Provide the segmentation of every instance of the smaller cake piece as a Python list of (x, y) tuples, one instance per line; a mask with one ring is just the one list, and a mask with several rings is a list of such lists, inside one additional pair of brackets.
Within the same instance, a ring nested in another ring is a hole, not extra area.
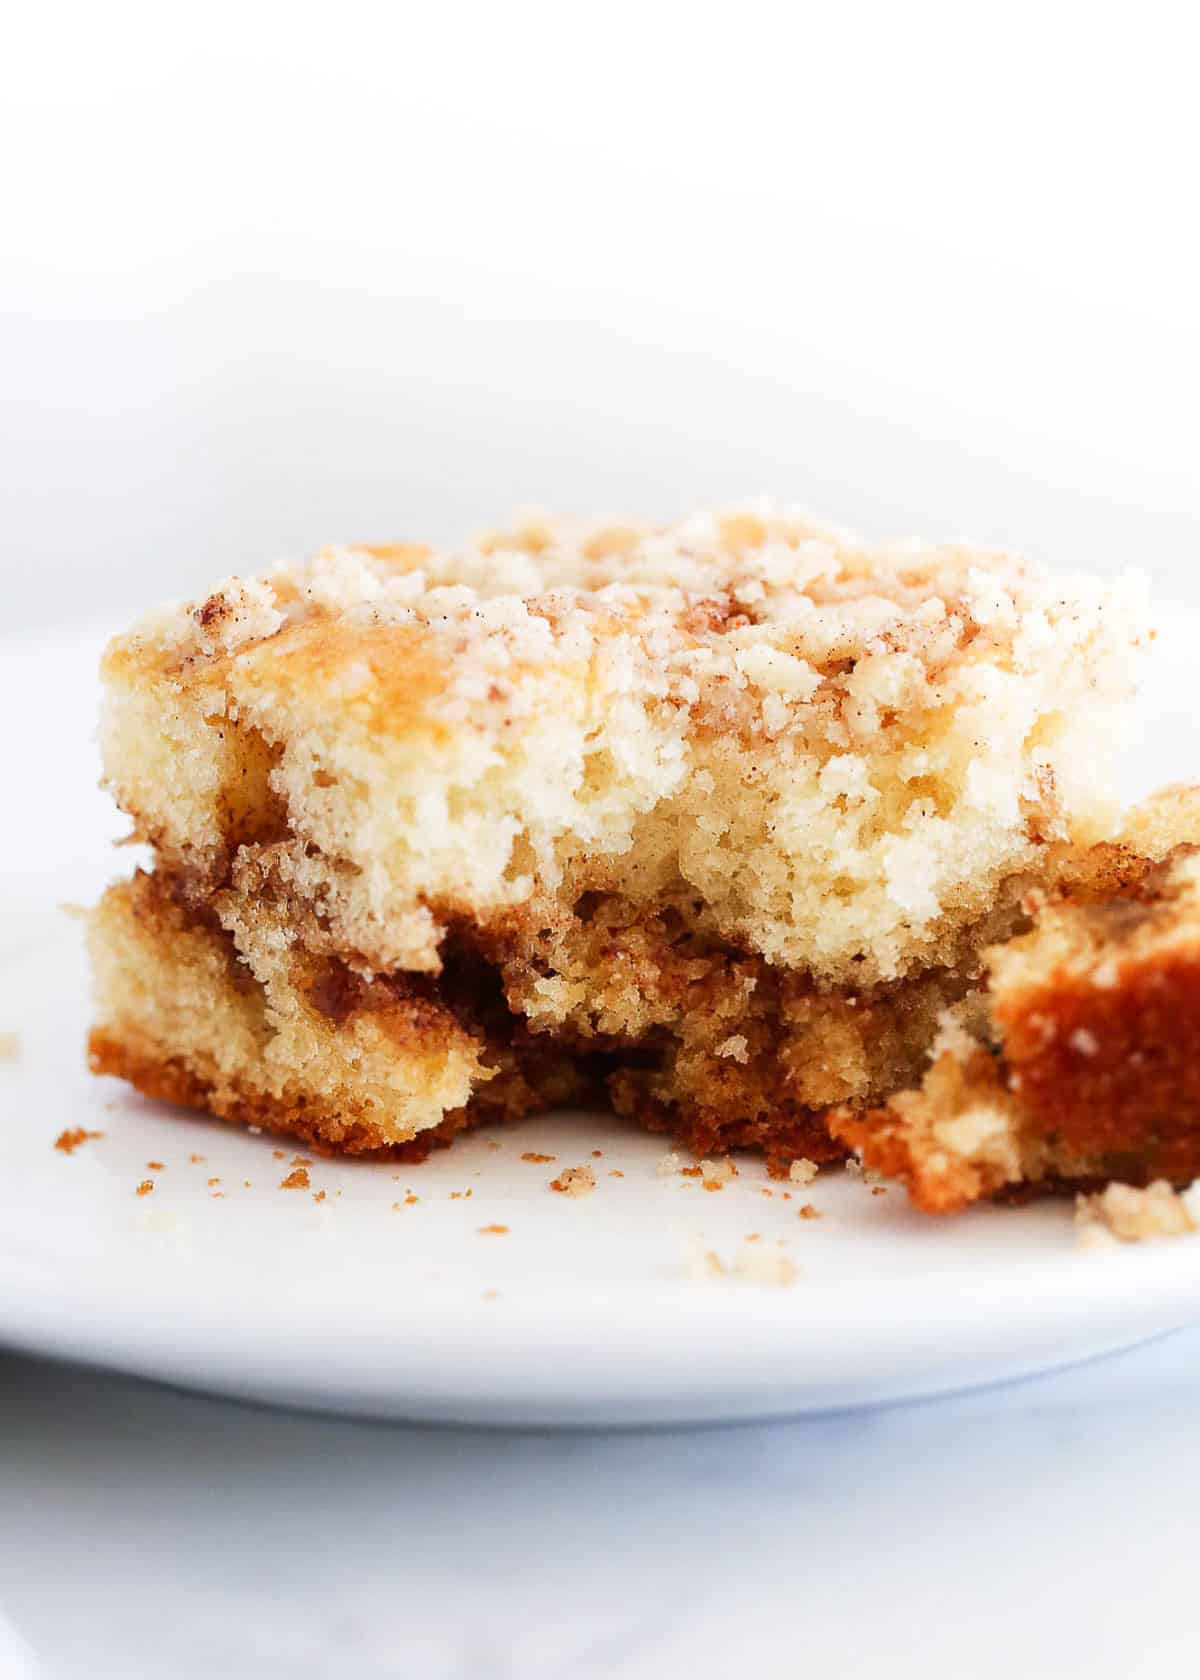
[(1160, 1180), (1182, 1187), (1200, 1176), (1200, 848), (1178, 836), (1200, 834), (1200, 790), (1176, 788), (1136, 810), (1119, 841), (1062, 857), (1055, 888), (1031, 901), (1032, 930), (986, 951), (986, 992), (946, 1013), (923, 1084), (870, 1111), (840, 1109), (832, 1118), (833, 1134), (860, 1151), (866, 1166), (905, 1181), (915, 1205), (930, 1213), (946, 1213), (1020, 1185), (1060, 1191), (1109, 1182), (1142, 1186)]

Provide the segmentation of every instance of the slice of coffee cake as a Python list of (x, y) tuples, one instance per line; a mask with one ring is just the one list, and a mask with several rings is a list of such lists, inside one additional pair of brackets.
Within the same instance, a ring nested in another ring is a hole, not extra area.
[(874, 548), (790, 514), (741, 511), (652, 528), (534, 520), (451, 553), (399, 546), (340, 549), (219, 588), (205, 601), (156, 613), (107, 650), (102, 744), (107, 782), (154, 853), (154, 872), (112, 889), (92, 921), (99, 1005), (91, 1062), (154, 1093), (351, 1150), (427, 1141), (483, 1116), (597, 1099), (707, 1150), (747, 1143), (782, 1161), (843, 1155), (825, 1120), (829, 1105), (875, 1101), (918, 1078), (940, 1014), (974, 984), (981, 950), (1020, 926), (1020, 902), (1062, 847), (1087, 845), (1111, 826), (1110, 761), (1145, 624), (1137, 586), (1052, 576), (1003, 553), (912, 545)]

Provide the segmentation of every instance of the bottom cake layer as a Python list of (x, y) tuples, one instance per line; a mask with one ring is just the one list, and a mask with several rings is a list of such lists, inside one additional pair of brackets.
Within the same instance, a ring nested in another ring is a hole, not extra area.
[[(750, 956), (702, 939), (665, 910), (636, 913), (622, 901), (589, 902), (552, 931), (536, 928), (533, 956), (524, 929), (458, 930), (447, 944), (442, 975), (366, 976), (304, 934), (293, 907), (266, 892), (222, 892), (197, 905), (169, 874), (142, 874), (109, 890), (93, 915), (89, 934), (100, 1012), (89, 1046), (92, 1069), (125, 1078), (147, 1094), (347, 1152), (398, 1148), (418, 1152), (474, 1123), (563, 1106), (608, 1106), (654, 1131), (671, 1134), (701, 1154), (754, 1147), (780, 1170), (797, 1158), (843, 1160), (848, 1147), (832, 1137), (824, 1117), (832, 1100), (882, 1097), (919, 1074), (940, 1013), (967, 991), (977, 951), (968, 943), (962, 970), (936, 970), (892, 987), (825, 993)], [(553, 985), (575, 1001), (552, 1017), (534, 1006)]]
[(351, 1154), (403, 1147), (416, 1156), (484, 1117), (507, 1118), (581, 1099), (585, 1083), (572, 1063), (551, 1045), (529, 1047), (522, 1057), (489, 1044), (485, 1032), (466, 1030), (453, 1011), (430, 996), (429, 984), (361, 983), (329, 963), (298, 956), (264, 930), (252, 963), (214, 916), (202, 916), (179, 900), (167, 880), (139, 872), (132, 881), (109, 888), (90, 919), (89, 944), (101, 1015), (89, 1038), (90, 1068), (126, 1079), (145, 1094)]
[(1185, 1183), (1200, 1175), (1200, 852), (1200, 792), (1174, 789), (1133, 813), (1118, 842), (1049, 854), (1040, 887), (1025, 886), (963, 941), (960, 962), (886, 987), (827, 991), (718, 940), (703, 924), (703, 907), (675, 896), (647, 906), (593, 892), (504, 926), (458, 925), (445, 940), (442, 973), (374, 975), (324, 946), (318, 922), (264, 874), (199, 899), (187, 879), (142, 873), (108, 891), (91, 918), (90, 943), (101, 1015), (89, 1042), (92, 1069), (124, 1078), (148, 1095), (347, 1153), (388, 1150), (417, 1158), (472, 1124), (556, 1107), (605, 1105), (704, 1154), (753, 1147), (779, 1172), (797, 1158), (836, 1162), (856, 1150), (868, 1166), (906, 1182), (918, 1207), (944, 1213), (984, 1197), (1075, 1188), (1098, 1181)]

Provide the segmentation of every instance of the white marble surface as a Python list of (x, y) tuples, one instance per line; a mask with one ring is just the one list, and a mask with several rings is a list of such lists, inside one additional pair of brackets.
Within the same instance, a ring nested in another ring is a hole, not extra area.
[(236, 1406), (93, 1373), (0, 1355), (0, 1604), (51, 1680), (405, 1676), (405, 1680), (711, 1676), (1080, 1676), (1129, 1680), (1197, 1672), (1195, 1560), (1200, 1550), (1200, 1330), (1053, 1377), (938, 1402), (761, 1426), (620, 1434), (489, 1433), (357, 1424)]

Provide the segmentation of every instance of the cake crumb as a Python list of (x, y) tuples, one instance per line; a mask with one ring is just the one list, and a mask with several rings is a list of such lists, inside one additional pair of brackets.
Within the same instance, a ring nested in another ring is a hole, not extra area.
[(313, 1193), (313, 1202), (320, 1203), (326, 1200), (326, 1191), (322, 1189)]
[(715, 1160), (701, 1159), (700, 1170), (706, 1191), (720, 1191), (738, 1175), (738, 1169), (730, 1156), (723, 1156)]
[(1119, 1240), (1107, 1226), (1097, 1223), (1086, 1222), (1080, 1225), (1077, 1220), (1076, 1245), (1081, 1250), (1117, 1249), (1120, 1245)]
[(191, 1153), (189, 1159), (191, 1164), (196, 1164), (205, 1163), (206, 1157), (201, 1154)]
[(622, 1170), (618, 1169), (611, 1169), (609, 1173), (609, 1177), (621, 1179), (625, 1176)]
[(480, 1234), (508, 1234), (509, 1228), (506, 1224), (494, 1223), (478, 1228)]
[(221, 1180), (219, 1176), (209, 1177), (207, 1181), (208, 1187), (213, 1187), (220, 1184)]
[(887, 1194), (887, 1187), (882, 1185), (873, 1185), (871, 1188), (871, 1194), (875, 1197), (882, 1196)]
[(296, 1153), (292, 1158), (291, 1165), (294, 1167), (307, 1167), (312, 1165), (312, 1159)]
[(136, 1188), (136, 1195), (142, 1197), (152, 1192), (154, 1188), (154, 1181), (147, 1179), (138, 1184)]
[(578, 1198), (590, 1193), (597, 1187), (594, 1171), (588, 1164), (577, 1167), (564, 1169), (558, 1177), (550, 1181), (549, 1186), (551, 1190)]
[(148, 1170), (157, 1171), (165, 1170), (164, 1165), (161, 1161), (154, 1161), (152, 1160), (145, 1163)]
[(733, 1268), (736, 1276), (746, 1281), (765, 1286), (778, 1288), (789, 1287), (795, 1282), (799, 1274), (798, 1269), (789, 1257), (775, 1249), (756, 1248), (743, 1244), (736, 1255)]
[(286, 1152), (276, 1148), (273, 1152), (273, 1158), (277, 1160), (284, 1160), (286, 1157)]
[(593, 1158), (602, 1158), (603, 1154), (603, 1151), (599, 1149), (593, 1149), (591, 1152)]
[(661, 1177), (673, 1176), (679, 1172), (681, 1164), (681, 1157), (677, 1152), (671, 1151), (659, 1158), (656, 1164), (656, 1174)]
[(743, 1241), (730, 1264), (725, 1264), (715, 1249), (706, 1247), (695, 1235), (688, 1240), (686, 1270), (689, 1278), (696, 1281), (726, 1278), (768, 1287), (789, 1287), (800, 1274), (793, 1261), (777, 1248), (760, 1248), (761, 1233), (753, 1233)]
[(520, 1156), (521, 1160), (527, 1162), (537, 1164), (543, 1164), (552, 1162), (556, 1160), (556, 1156), (549, 1154), (545, 1154), (534, 1151), (527, 1151)]
[(20, 1049), (20, 1037), (15, 1031), (0, 1031), (0, 1061), (13, 1061), (17, 1059)]
[(792, 1183), (804, 1186), (809, 1184), (816, 1178), (818, 1171), (817, 1164), (807, 1157), (801, 1157), (791, 1162), (788, 1174), (789, 1179)]
[(483, 1292), (482, 1299), (490, 1301), (495, 1300), (499, 1298), (499, 1292), (495, 1289), (490, 1289)]
[(103, 1138), (104, 1133), (99, 1131), (91, 1131), (84, 1128), (74, 1128), (62, 1131), (56, 1139), (53, 1147), (64, 1154), (71, 1155), (86, 1141)]
[(309, 1175), (305, 1167), (296, 1167), (280, 1184), (279, 1188), (288, 1190), (295, 1189), (308, 1189), (310, 1185)]
[(409, 1189), (405, 1197), (405, 1205), (414, 1205), (418, 1203), (420, 1198)]
[(798, 1217), (803, 1220), (814, 1220), (823, 1217), (820, 1211), (812, 1203), (805, 1203), (798, 1211)]
[(1180, 1196), (1166, 1180), (1158, 1179), (1143, 1189), (1114, 1182), (1097, 1194), (1077, 1196), (1074, 1216), (1077, 1232), (1085, 1247), (1105, 1246), (1086, 1234), (1098, 1228), (1108, 1233), (1119, 1242), (1138, 1242), (1191, 1233), (1198, 1229), (1190, 1202), (1192, 1191)]
[(725, 1268), (716, 1252), (710, 1248), (706, 1248), (697, 1240), (693, 1238), (688, 1246), (686, 1269), (688, 1277), (696, 1281), (725, 1277)]

